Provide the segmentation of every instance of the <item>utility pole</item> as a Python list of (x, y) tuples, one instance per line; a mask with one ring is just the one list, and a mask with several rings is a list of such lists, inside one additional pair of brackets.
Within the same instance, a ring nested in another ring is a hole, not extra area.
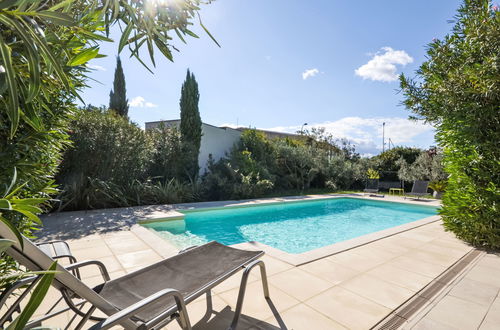
[(382, 143), (383, 142), (382, 146), (383, 148), (383, 153), (385, 150), (385, 122), (383, 122), (383, 139)]

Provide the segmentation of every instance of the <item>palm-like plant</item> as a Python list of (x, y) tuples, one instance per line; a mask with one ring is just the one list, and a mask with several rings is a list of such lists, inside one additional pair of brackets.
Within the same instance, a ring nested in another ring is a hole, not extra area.
[[(173, 60), (172, 50), (177, 50), (171, 43), (173, 32), (183, 42), (186, 35), (197, 37), (189, 28), (192, 20), (198, 17), (200, 0), (165, 1), (151, 0), (138, 1), (126, 0), (93, 0), (81, 1), (71, 0), (59, 1), (55, 0), (13, 1), (0, 1), (0, 87), (1, 103), (10, 121), (10, 137), (14, 136), (20, 121), (24, 121), (35, 130), (42, 129), (39, 118), (42, 111), (50, 111), (45, 95), (48, 90), (64, 90), (76, 96), (78, 88), (83, 86), (87, 71), (85, 64), (91, 59), (102, 56), (99, 52), (99, 42), (112, 40), (108, 38), (110, 26), (118, 23), (122, 32), (118, 47), (119, 52), (127, 45), (132, 55), (145, 65), (139, 57), (139, 49), (146, 44), (153, 67), (155, 63), (154, 55), (155, 47), (169, 60)], [(200, 24), (210, 35), (200, 20)]]
[(20, 232), (12, 222), (3, 215), (10, 213), (18, 213), (29, 218), (33, 222), (41, 224), (40, 220), (36, 214), (42, 212), (38, 205), (47, 200), (44, 198), (20, 198), (17, 194), (23, 185), (16, 186), (17, 172), (15, 169), (11, 183), (6, 188), (4, 193), (0, 198), (0, 221), (4, 223), (11, 231), (17, 242), (9, 239), (0, 238), (0, 256), (2, 260), (0, 267), (0, 289), (2, 291), (12, 282), (25, 277), (34, 276), (39, 276), (36, 280), (38, 283), (31, 293), (31, 297), (21, 313), (9, 325), (6, 329), (23, 329), (26, 324), (37, 308), (41, 303), (51, 284), (54, 274), (56, 264), (55, 261), (48, 271), (44, 272), (27, 272), (20, 269), (13, 262), (9, 262), (5, 252), (11, 245), (18, 243), (22, 249), (23, 245), (23, 240)]
[[(0, 199), (0, 220), (8, 226), (22, 246), (21, 234), (12, 219), (24, 218), (31, 222), (38, 222), (39, 205), (46, 200), (43, 193), (51, 188), (52, 180), (61, 152), (67, 140), (64, 123), (74, 106), (73, 100), (79, 97), (78, 92), (85, 84), (89, 70), (85, 64), (93, 58), (105, 56), (99, 53), (99, 43), (112, 41), (109, 37), (110, 28), (117, 23), (122, 33), (118, 46), (118, 50), (128, 47), (131, 55), (147, 67), (139, 55), (139, 50), (145, 45), (152, 61), (155, 66), (155, 48), (170, 60), (173, 60), (172, 50), (177, 50), (171, 42), (174, 34), (183, 42), (186, 35), (197, 37), (190, 29), (193, 20), (198, 19), (199, 6), (212, 0), (180, 0), (176, 1), (144, 0), (0, 0), (0, 152), (2, 159), (0, 166), (0, 182), (9, 177), (13, 167), (17, 166), (25, 184), (14, 189), (14, 184), (8, 185), (7, 193)], [(1, 266), (9, 265), (2, 251), (14, 242), (7, 240), (0, 240)], [(13, 325), (20, 329), (34, 309), (27, 307), (21, 318)], [(46, 277), (42, 289), (33, 293), (38, 303), (51, 279)], [(13, 273), (0, 269), (2, 280), (9, 281)], [(210, 35), (199, 20), (200, 25)]]

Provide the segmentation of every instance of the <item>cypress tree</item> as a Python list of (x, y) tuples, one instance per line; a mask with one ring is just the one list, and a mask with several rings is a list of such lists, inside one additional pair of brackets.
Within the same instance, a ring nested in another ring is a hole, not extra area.
[(188, 69), (186, 77), (181, 89), (180, 108), (180, 117), (181, 121), (180, 126), (181, 139), (183, 144), (184, 158), (184, 168), (187, 179), (192, 180), (197, 176), (199, 171), (198, 160), (198, 156), (200, 148), (202, 132), (202, 123), (198, 107), (199, 97), (198, 85), (193, 74)]
[(109, 108), (117, 112), (120, 116), (124, 117), (128, 117), (128, 111), (129, 107), (128, 105), (128, 101), (126, 97), (126, 87), (125, 78), (122, 67), (120, 58), (118, 55), (117, 60), (117, 65), (115, 71), (114, 77), (113, 88), (110, 92), (110, 97)]

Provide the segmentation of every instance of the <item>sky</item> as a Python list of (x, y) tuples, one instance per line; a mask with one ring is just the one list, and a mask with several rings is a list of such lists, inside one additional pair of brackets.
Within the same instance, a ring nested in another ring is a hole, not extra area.
[[(202, 7), (201, 16), (204, 24), (220, 44), (220, 49), (196, 24), (193, 28), (200, 38), (187, 38), (186, 46), (174, 38), (173, 43), (181, 52), (174, 52), (174, 62), (167, 61), (158, 51), (153, 75), (124, 50), (121, 55), (130, 107), (129, 117), (143, 128), (145, 122), (179, 118), (179, 102), (181, 86), (188, 68), (194, 73), (199, 84), (200, 98), (199, 108), (203, 122), (214, 125), (253, 127), (295, 133), (306, 123), (305, 128), (323, 127), (334, 136), (351, 140), (358, 152), (364, 155), (375, 155), (382, 151), (382, 123), (385, 123), (386, 149), (389, 137), (393, 145), (413, 146), (425, 148), (435, 144), (433, 127), (408, 120), (410, 113), (402, 104), (403, 97), (399, 90), (398, 76), (401, 72), (411, 77), (425, 59), (426, 46), (434, 38), (441, 38), (449, 32), (452, 26), (450, 22), (460, 4), (459, 0), (421, 0), (417, 1), (385, 0), (340, 1), (336, 0), (218, 0)], [(117, 43), (104, 43), (100, 52), (109, 56), (90, 61), (89, 66), (94, 69), (90, 76), (89, 87), (83, 90), (82, 97), (87, 104), (108, 105), (116, 61)], [(147, 50), (143, 49), (142, 57), (147, 59)], [(112, 37), (118, 41), (120, 35), (113, 33)]]

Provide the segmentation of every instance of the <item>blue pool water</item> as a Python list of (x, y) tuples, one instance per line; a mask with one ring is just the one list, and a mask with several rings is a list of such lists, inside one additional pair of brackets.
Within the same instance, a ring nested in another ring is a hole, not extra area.
[(257, 241), (289, 253), (301, 253), (335, 243), (417, 220), (437, 214), (437, 208), (434, 207), (348, 198), (338, 198), (333, 199), (231, 208), (185, 212), (185, 220), (172, 220), (145, 224), (146, 227), (153, 229), (180, 248), (201, 244), (214, 240), (228, 245), (251, 241)]

